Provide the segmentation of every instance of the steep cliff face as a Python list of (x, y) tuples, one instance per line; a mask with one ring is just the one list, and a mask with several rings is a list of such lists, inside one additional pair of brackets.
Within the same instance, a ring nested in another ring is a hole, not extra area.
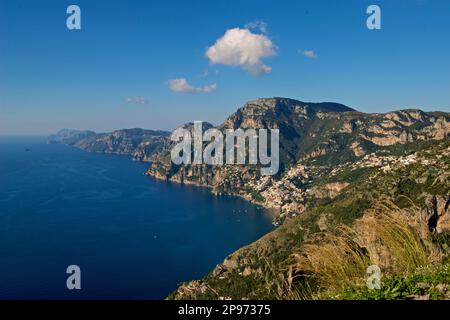
[(256, 166), (192, 166), (173, 166), (168, 153), (153, 164), (146, 174), (159, 178), (178, 182), (212, 187), (213, 192), (217, 194), (235, 194), (243, 196), (249, 200), (280, 211), (280, 220), (289, 215), (301, 213), (307, 205), (307, 187), (317, 179), (317, 167), (337, 165), (348, 162), (354, 162), (373, 152), (401, 148), (409, 144), (446, 139), (450, 131), (448, 113), (426, 113), (419, 110), (405, 110), (382, 114), (367, 114), (358, 112), (344, 105), (333, 103), (307, 103), (295, 100), (282, 98), (258, 99), (247, 103), (216, 128), (224, 132), (228, 129), (280, 129), (280, 173), (273, 177), (262, 177)]

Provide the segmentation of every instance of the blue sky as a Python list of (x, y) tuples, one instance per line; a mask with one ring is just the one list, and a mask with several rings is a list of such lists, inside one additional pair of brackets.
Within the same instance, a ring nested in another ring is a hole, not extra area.
[[(282, 96), (307, 101), (333, 101), (343, 103), (364, 112), (383, 112), (403, 108), (450, 111), (450, 0), (346, 0), (336, 1), (266, 0), (102, 1), (98, 0), (46, 1), (0, 0), (0, 134), (50, 133), (64, 127), (103, 131), (131, 127), (170, 129), (181, 123), (196, 120), (208, 121), (218, 124), (247, 101), (260, 97)], [(234, 56), (226, 49), (225, 33), (234, 29), (247, 40), (242, 52), (256, 59), (252, 65), (229, 62)], [(371, 4), (380, 5), (382, 12), (382, 30), (368, 30), (366, 26), (366, 9)], [(68, 30), (66, 26), (66, 9), (71, 3), (81, 7), (81, 30)], [(207, 56), (207, 51), (221, 39), (224, 46), (218, 46), (215, 57)]]

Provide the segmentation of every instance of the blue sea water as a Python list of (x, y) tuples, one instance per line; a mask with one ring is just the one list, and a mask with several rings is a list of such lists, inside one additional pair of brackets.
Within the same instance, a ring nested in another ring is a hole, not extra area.
[[(272, 229), (271, 218), (268, 213), (238, 197), (212, 195), (208, 189), (163, 182), (143, 175), (148, 164), (131, 161), (129, 157), (85, 152), (68, 146), (47, 144), (44, 137), (0, 137), (0, 299), (162, 299), (175, 289), (180, 282), (202, 277), (231, 252), (255, 240)], [(81, 269), (81, 290), (68, 290), (66, 286), (66, 267), (77, 264)]]

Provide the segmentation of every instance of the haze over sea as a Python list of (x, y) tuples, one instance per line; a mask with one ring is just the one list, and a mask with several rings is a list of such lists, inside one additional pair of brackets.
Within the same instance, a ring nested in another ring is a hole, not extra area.
[[(237, 197), (212, 195), (208, 189), (158, 181), (143, 175), (149, 164), (134, 162), (127, 156), (90, 153), (66, 146), (47, 144), (45, 137), (5, 137), (0, 137), (0, 299), (163, 299), (182, 282), (202, 277), (229, 254), (272, 230), (271, 217), (267, 212)], [(82, 290), (67, 290), (66, 285), (66, 268), (70, 265), (80, 265)]]

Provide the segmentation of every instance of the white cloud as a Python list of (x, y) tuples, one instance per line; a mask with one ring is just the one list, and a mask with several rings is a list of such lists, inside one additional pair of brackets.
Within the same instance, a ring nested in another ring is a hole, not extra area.
[(314, 50), (304, 50), (302, 53), (305, 57), (313, 59), (317, 59), (318, 57)]
[(235, 28), (226, 31), (224, 35), (217, 40), (215, 44), (207, 49), (206, 55), (212, 64), (220, 64), (240, 67), (252, 74), (258, 76), (271, 72), (272, 68), (266, 65), (262, 61), (262, 59), (276, 55), (276, 47), (270, 39), (265, 35), (252, 33), (249, 29)]
[(176, 79), (172, 79), (168, 81), (169, 88), (174, 92), (195, 93), (210, 93), (216, 90), (218, 85), (214, 84), (210, 84), (202, 87), (195, 87), (189, 84), (187, 80), (184, 78), (178, 78)]
[(268, 28), (268, 26), (266, 22), (259, 20), (245, 24), (245, 28), (253, 30), (257, 30), (261, 32), (262, 33), (267, 34)]
[(135, 104), (147, 104), (148, 102), (148, 100), (146, 98), (138, 96), (134, 97), (130, 97), (126, 98), (126, 100), (128, 103)]

